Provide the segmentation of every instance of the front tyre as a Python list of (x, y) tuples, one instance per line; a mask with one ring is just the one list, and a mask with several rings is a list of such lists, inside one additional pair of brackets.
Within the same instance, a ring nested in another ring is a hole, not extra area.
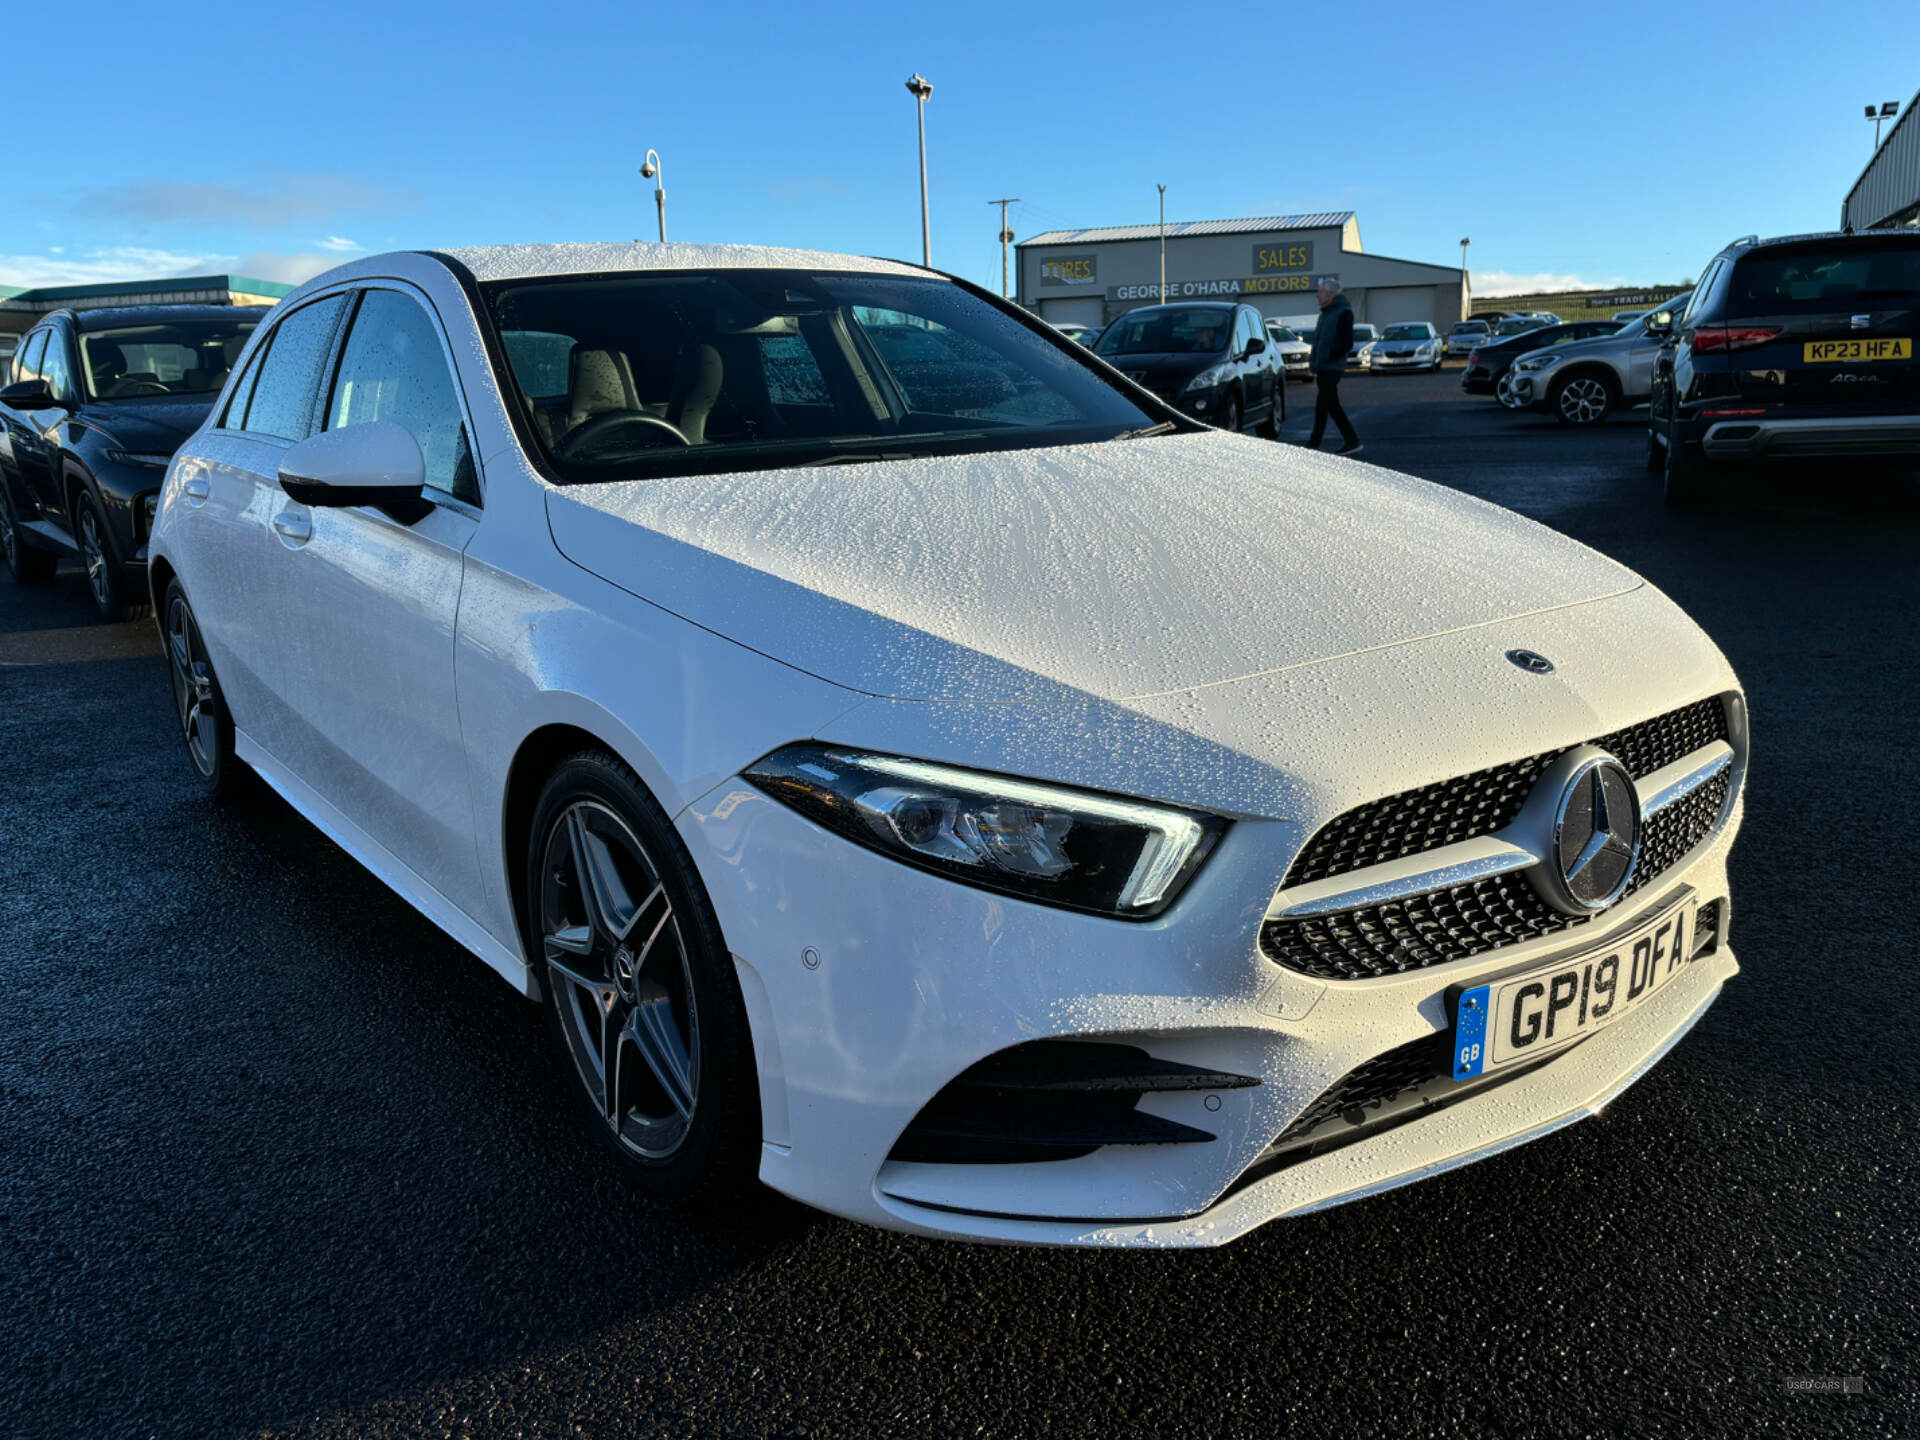
[(1582, 428), (1598, 424), (1605, 420), (1615, 407), (1617, 398), (1613, 385), (1605, 375), (1587, 371), (1563, 377), (1555, 383), (1549, 399), (1549, 408), (1557, 420), (1566, 425)]
[(129, 580), (125, 570), (116, 557), (109, 539), (107, 522), (97, 500), (89, 493), (83, 493), (76, 507), (75, 518), (78, 543), (92, 599), (101, 617), (109, 623), (118, 623), (138, 618), (147, 613), (149, 607)]
[(625, 765), (604, 752), (582, 751), (562, 763), (544, 786), (533, 817), (525, 890), (531, 954), (540, 970), (545, 1008), (567, 1074), (596, 1131), (640, 1193), (651, 1199), (685, 1203), (739, 1188), (752, 1178), (760, 1140), (757, 1084), (744, 1009), (728, 951), (687, 852), (657, 804)]
[(233, 799), (245, 782), (245, 769), (234, 753), (232, 725), (195, 619), (179, 580), (170, 580), (163, 602), (163, 630), (177, 719), (188, 758), (204, 792), (214, 799)]
[(1239, 396), (1231, 393), (1224, 402), (1220, 427), (1231, 434), (1242, 434), (1243, 413)]

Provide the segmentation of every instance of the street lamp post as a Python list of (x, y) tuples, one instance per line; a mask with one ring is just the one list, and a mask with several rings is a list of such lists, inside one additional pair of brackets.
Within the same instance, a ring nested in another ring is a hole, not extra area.
[(1898, 112), (1898, 102), (1885, 102), (1878, 107), (1870, 104), (1864, 107), (1865, 117), (1875, 125), (1874, 149), (1876, 154), (1880, 144), (1881, 128), (1883, 122), (1896, 116)]
[[(1469, 237), (1463, 237), (1459, 242), (1462, 254), (1463, 291), (1467, 298), (1467, 303), (1470, 309), (1471, 299), (1470, 277), (1468, 272), (1467, 259), (1468, 248), (1471, 242)], [(1461, 318), (1467, 318), (1464, 312)]]
[(640, 173), (644, 179), (654, 179), (659, 241), (665, 244), (665, 204), (663, 175), (660, 159), (656, 151), (648, 149)]
[(932, 85), (916, 72), (904, 83), (916, 100), (918, 117), (923, 237), (923, 264), (931, 269), (930, 212), (928, 189), (924, 117), (926, 103), (933, 91)]
[(1165, 303), (1167, 299), (1166, 291), (1165, 226), (1165, 184), (1158, 184), (1159, 200), (1159, 249), (1160, 273), (1158, 299), (1159, 303)]

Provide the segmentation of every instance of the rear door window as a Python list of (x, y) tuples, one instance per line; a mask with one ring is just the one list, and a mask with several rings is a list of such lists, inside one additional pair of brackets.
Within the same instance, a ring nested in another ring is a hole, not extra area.
[(286, 317), (276, 326), (246, 410), (243, 428), (250, 432), (297, 441), (305, 439), (312, 431), (317, 398), (345, 297), (338, 294), (305, 306)]
[(1910, 308), (1920, 303), (1920, 240), (1892, 239), (1884, 242), (1820, 243), (1782, 247), (1751, 253), (1735, 262), (1727, 292), (1726, 314), (1731, 318), (1802, 313)]

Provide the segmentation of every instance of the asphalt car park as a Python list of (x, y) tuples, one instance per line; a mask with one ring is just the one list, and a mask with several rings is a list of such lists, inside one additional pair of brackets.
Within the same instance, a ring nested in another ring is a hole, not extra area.
[[(1342, 389), (1370, 460), (1512, 507), (1607, 552), (1669, 592), (1723, 647), (1749, 692), (1755, 756), (1732, 880), (1741, 974), (1681, 1046), (1598, 1119), (1414, 1187), (1262, 1229), (1221, 1252), (1111, 1255), (932, 1244), (829, 1220), (767, 1196), (697, 1219), (640, 1205), (577, 1133), (535, 1012), (276, 799), (227, 810), (196, 798), (173, 729), (165, 665), (151, 625), (99, 626), (76, 565), (42, 589), (0, 584), (0, 834), (15, 857), (0, 955), (11, 1003), (0, 1020), (0, 1335), (13, 1362), (0, 1413), (5, 1435), (842, 1434), (1702, 1433), (1909, 1433), (1916, 1221), (1912, 1105), (1920, 1046), (1904, 968), (1903, 796), (1919, 781), (1908, 701), (1920, 680), (1911, 627), (1920, 505), (1910, 476), (1761, 473), (1736, 498), (1676, 513), (1646, 471), (1644, 411), (1580, 432), (1461, 393), (1453, 365), (1435, 376), (1355, 375)], [(1303, 440), (1311, 415), (1296, 405), (1281, 442)], [(1862, 1394), (1794, 1388), (1859, 1378)]]

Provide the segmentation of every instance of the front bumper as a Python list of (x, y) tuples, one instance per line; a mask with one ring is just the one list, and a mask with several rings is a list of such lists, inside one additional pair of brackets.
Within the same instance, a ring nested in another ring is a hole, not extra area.
[(1557, 372), (1556, 368), (1531, 372), (1513, 369), (1508, 372), (1511, 377), (1511, 388), (1519, 408), (1532, 408), (1545, 404), (1549, 391), (1550, 383)]
[(1379, 370), (1416, 370), (1432, 368), (1439, 363), (1439, 357), (1435, 355), (1422, 356), (1416, 355), (1382, 355), (1376, 354), (1372, 362), (1372, 368)]
[(1709, 460), (1722, 463), (1755, 463), (1763, 461), (1842, 457), (1908, 459), (1920, 456), (1920, 414), (1765, 419), (1735, 418), (1697, 422), (1702, 451)]
[[(804, 1203), (872, 1225), (948, 1238), (1096, 1246), (1219, 1245), (1266, 1221), (1362, 1197), (1507, 1148), (1592, 1113), (1655, 1061), (1738, 971), (1722, 922), (1716, 946), (1644, 1007), (1539, 1068), (1325, 1153), (1272, 1152), (1277, 1138), (1345, 1076), (1387, 1052), (1436, 1039), (1449, 1026), (1448, 989), (1603, 944), (1668, 904), (1683, 885), (1726, 915), (1726, 859), (1739, 825), (1739, 800), (1699, 855), (1631, 897), (1580, 939), (1550, 934), (1466, 960), (1365, 980), (1323, 980), (1277, 964), (1260, 949), (1264, 907), (1309, 833), (1360, 799), (1505, 759), (1628, 719), (1595, 695), (1569, 696), (1550, 737), (1535, 730), (1545, 713), (1530, 704), (1527, 739), (1450, 736), (1412, 769), (1395, 767), (1407, 746), (1342, 726), (1333, 763), (1346, 791), (1305, 784), (1282, 818), (1241, 817), (1168, 915), (1132, 924), (1009, 900), (903, 866), (828, 833), (742, 781), (724, 783), (683, 811), (676, 824), (711, 894), (733, 956), (754, 1038), (764, 1127), (761, 1179)], [(1153, 1058), (1258, 1080), (1248, 1088), (1148, 1093), (1138, 1111), (1207, 1133), (1206, 1143), (1108, 1145), (1074, 1157), (1023, 1163), (939, 1163), (894, 1157), (895, 1143), (950, 1082), (986, 1058), (1028, 1041), (1097, 1039), (1138, 1048)], [(954, 754), (953, 715), (934, 705), (873, 701), (837, 721), (821, 739), (992, 768), (992, 736)], [(1732, 682), (1711, 648), (1656, 625), (1659, 636), (1604, 670), (1607, 693), (1716, 692)], [(1602, 615), (1573, 612), (1430, 641), (1433, 668), (1459, 669), (1527, 640), (1570, 655)], [(1339, 661), (1355, 714), (1406, 695), (1406, 656), (1397, 652)], [(1605, 603), (1607, 624), (1641, 630), (1667, 602), (1642, 590)], [(996, 709), (969, 722), (977, 731), (1003, 721), (1031, 747), (1031, 728)], [(1292, 727), (1300, 756), (1320, 753), (1303, 710)], [(1406, 709), (1415, 732), (1436, 732), (1435, 720)]]

